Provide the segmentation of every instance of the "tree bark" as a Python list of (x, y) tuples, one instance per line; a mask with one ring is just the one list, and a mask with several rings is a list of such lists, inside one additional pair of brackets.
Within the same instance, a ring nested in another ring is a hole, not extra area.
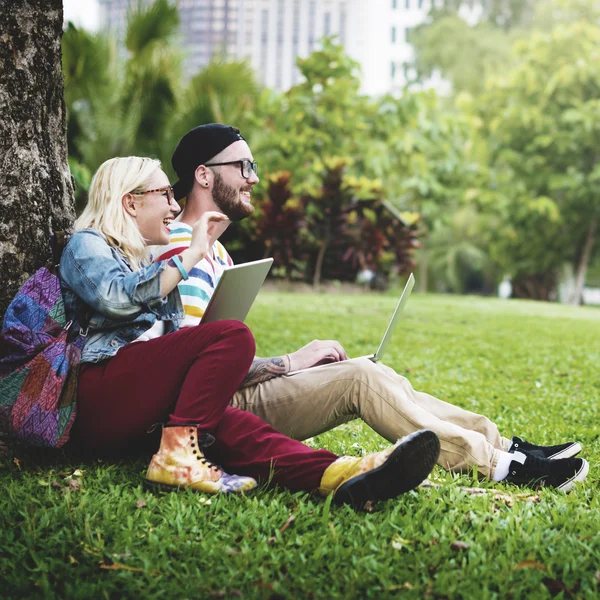
[(329, 245), (331, 238), (331, 223), (329, 219), (326, 219), (325, 227), (326, 231), (324, 238), (320, 243), (313, 276), (313, 288), (317, 293), (320, 289), (320, 284), (324, 257)]
[(61, 44), (63, 15), (62, 0), (0, 0), (0, 164), (0, 273), (2, 280), (0, 291), (0, 317), (19, 287), (49, 256), (49, 236), (52, 231), (70, 228), (75, 215), (72, 182), (67, 160), (66, 121), (61, 63)]
[(328, 247), (329, 241), (329, 236), (327, 236), (327, 239), (322, 241), (318, 252), (313, 279), (313, 288), (316, 292), (320, 291), (320, 285), (322, 269), (323, 262), (326, 251)]
[(419, 292), (426, 293), (428, 289), (428, 249), (426, 245), (425, 241), (423, 241), (418, 257), (418, 264), (419, 286)]
[(592, 251), (594, 245), (597, 225), (597, 217), (594, 216), (590, 222), (582, 255), (578, 265), (575, 289), (570, 299), (570, 303), (576, 305), (580, 305), (582, 301), (583, 289), (585, 283), (585, 279)]

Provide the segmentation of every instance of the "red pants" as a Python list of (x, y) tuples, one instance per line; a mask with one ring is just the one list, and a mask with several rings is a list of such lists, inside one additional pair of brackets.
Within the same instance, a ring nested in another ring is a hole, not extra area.
[(167, 421), (171, 424), (197, 424), (199, 432), (213, 435), (216, 441), (207, 451), (209, 458), (232, 474), (247, 475), (265, 481), (273, 474), (272, 481), (293, 490), (313, 490), (318, 487), (324, 470), (338, 457), (327, 450), (315, 450), (278, 432), (253, 414), (232, 407), (228, 404), (245, 377), (254, 358), (255, 346), (254, 338), (246, 326), (236, 321), (219, 321), (180, 330), (149, 341), (131, 343), (119, 350), (115, 357), (101, 362), (82, 365), (79, 381), (77, 417), (71, 435), (72, 442), (85, 451), (99, 453), (120, 451), (140, 444), (153, 424)]

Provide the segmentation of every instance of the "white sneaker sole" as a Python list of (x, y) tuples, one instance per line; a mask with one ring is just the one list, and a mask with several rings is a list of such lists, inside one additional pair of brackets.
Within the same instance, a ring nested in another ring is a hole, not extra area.
[(560, 452), (548, 457), (548, 458), (552, 460), (556, 460), (566, 458), (570, 458), (575, 456), (581, 452), (582, 448), (581, 444), (577, 443), (573, 443), (573, 444), (569, 446)]
[(589, 471), (589, 464), (586, 460), (582, 459), (582, 465), (579, 471), (570, 479), (557, 488), (565, 493), (570, 491), (575, 485), (578, 482), (584, 481)]

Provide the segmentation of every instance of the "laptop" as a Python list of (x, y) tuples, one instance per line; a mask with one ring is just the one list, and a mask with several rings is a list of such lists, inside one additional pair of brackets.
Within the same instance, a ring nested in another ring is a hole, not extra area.
[(223, 320), (233, 320), (244, 321), (273, 263), (272, 257), (261, 260), (245, 263), (225, 268), (220, 278), (201, 319), (200, 324)]
[[(359, 360), (365, 358), (369, 359), (373, 362), (379, 362), (383, 357), (388, 347), (397, 324), (404, 309), (415, 284), (415, 279), (412, 273), (411, 273), (403, 290), (393, 313), (377, 350), (374, 354), (350, 359), (344, 362)], [(337, 364), (341, 361), (337, 361), (315, 366), (309, 368), (295, 371), (290, 371), (286, 376), (292, 376), (296, 374), (316, 369), (326, 368), (334, 364)]]

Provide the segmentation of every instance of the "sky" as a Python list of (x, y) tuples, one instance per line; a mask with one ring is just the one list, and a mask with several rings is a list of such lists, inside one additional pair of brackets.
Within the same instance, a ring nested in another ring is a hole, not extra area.
[(63, 0), (64, 20), (73, 22), (78, 26), (93, 31), (98, 30), (100, 22), (100, 15), (99, 4), (97, 0)]

